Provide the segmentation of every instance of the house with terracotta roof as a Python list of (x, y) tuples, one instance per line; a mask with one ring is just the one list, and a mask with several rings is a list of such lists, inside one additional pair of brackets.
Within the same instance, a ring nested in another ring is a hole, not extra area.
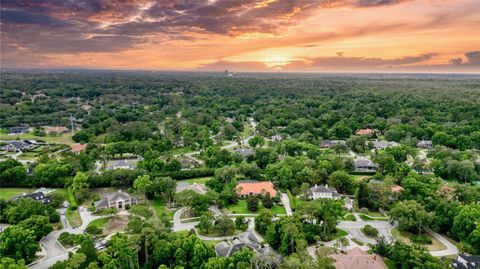
[(244, 196), (255, 195), (263, 195), (267, 193), (269, 193), (271, 197), (277, 196), (277, 192), (274, 188), (274, 186), (272, 182), (268, 181), (261, 182), (255, 181), (243, 181), (238, 183), (236, 187), (237, 193), (237, 195), (244, 197)]
[(86, 149), (87, 145), (88, 144), (83, 144), (75, 143), (77, 144), (72, 144), (71, 147), (71, 151), (72, 153), (77, 154)]
[(67, 127), (63, 126), (55, 126), (53, 127), (45, 127), (44, 129), (46, 133), (65, 133), (69, 131), (69, 129)]
[(368, 128), (366, 129), (360, 129), (355, 132), (356, 135), (361, 135), (370, 136), (374, 134), (376, 130)]
[(369, 254), (361, 250), (361, 249), (357, 247), (352, 249), (345, 254), (342, 253), (329, 255), (333, 260), (333, 264), (336, 269), (386, 269), (388, 268), (380, 256), (375, 254)]

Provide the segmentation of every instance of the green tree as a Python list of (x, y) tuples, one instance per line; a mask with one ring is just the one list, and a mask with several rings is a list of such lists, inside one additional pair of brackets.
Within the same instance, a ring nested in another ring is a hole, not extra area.
[(434, 214), (427, 212), (423, 206), (417, 202), (412, 200), (408, 200), (399, 202), (393, 206), (390, 212), (390, 217), (394, 220), (399, 221), (399, 228), (404, 231), (409, 231), (416, 232), (419, 234), (423, 232), (426, 226), (427, 228), (433, 220)]
[(75, 176), (70, 187), (72, 192), (74, 194), (76, 202), (78, 203), (82, 203), (87, 197), (88, 199), (89, 191), (89, 187), (88, 178), (86, 174), (82, 172), (78, 172)]
[(247, 197), (247, 207), (249, 211), (256, 212), (258, 210), (259, 204), (258, 198), (255, 196), (252, 195)]
[(195, 227), (199, 229), (201, 231), (207, 233), (209, 233), (213, 227), (213, 221), (214, 221), (211, 215), (211, 214), (206, 213), (201, 216), (199, 222)]
[(142, 175), (144, 176), (140, 176), (135, 179), (133, 186), (137, 191), (142, 192), (145, 203), (146, 201), (146, 192), (153, 184), (151, 180), (149, 175)]
[(256, 148), (258, 146), (260, 146), (264, 144), (264, 138), (260, 136), (256, 135), (255, 136), (251, 138), (248, 142), (251, 147)]
[(0, 252), (1, 256), (13, 258), (15, 260), (25, 259), (28, 262), (32, 260), (35, 256), (36, 252), (40, 250), (39, 244), (36, 240), (34, 231), (15, 225), (5, 228), (4, 230), (0, 235)]
[(18, 223), (18, 227), (19, 226), (25, 229), (29, 229), (34, 231), (35, 232), (36, 240), (38, 240), (39, 241), (42, 237), (47, 235), (48, 234), (52, 231), (53, 231), (53, 227), (50, 223), (48, 216), (34, 215)]
[(329, 185), (333, 186), (332, 187), (336, 188), (339, 193), (352, 193), (354, 184), (354, 182), (352, 178), (347, 172), (343, 171), (334, 171), (330, 176), (328, 180)]
[(267, 210), (261, 210), (258, 215), (258, 216), (255, 217), (255, 229), (258, 233), (263, 234), (265, 234), (268, 228), (272, 222), (273, 216), (271, 212)]
[(227, 216), (221, 216), (216, 220), (214, 225), (214, 229), (218, 231), (224, 236), (228, 234), (232, 234), (235, 230), (235, 226), (233, 221)]

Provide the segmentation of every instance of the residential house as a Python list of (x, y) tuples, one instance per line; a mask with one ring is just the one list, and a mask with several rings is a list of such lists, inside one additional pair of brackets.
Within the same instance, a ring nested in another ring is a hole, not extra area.
[(48, 204), (52, 202), (52, 196), (50, 195), (46, 195), (42, 192), (34, 192), (32, 193), (23, 193), (22, 195), (14, 196), (11, 200), (15, 201), (16, 200), (22, 198), (29, 198), (34, 200), (43, 204)]
[(189, 169), (196, 168), (200, 166), (200, 162), (197, 160), (191, 157), (185, 156), (187, 157), (182, 157), (179, 161), (181, 164), (182, 169)]
[(329, 255), (333, 260), (333, 265), (338, 269), (386, 269), (388, 268), (380, 256), (375, 254), (369, 254), (357, 247), (355, 247), (349, 251), (345, 254), (342, 253)]
[(204, 184), (198, 183), (189, 184), (185, 182), (178, 182), (176, 186), (176, 191), (177, 193), (182, 191), (189, 190), (190, 190), (202, 195), (206, 194), (208, 190)]
[(118, 192), (114, 192), (107, 195), (107, 196), (100, 200), (95, 203), (95, 206), (96, 210), (100, 210), (104, 209), (113, 208), (120, 210), (124, 210), (137, 203), (137, 199), (131, 196), (127, 193), (120, 190), (116, 191)]
[[(374, 141), (370, 141), (373, 145), (374, 149), (378, 149), (377, 150), (381, 149), (385, 149), (391, 147), (396, 147), (400, 145), (398, 143), (394, 141), (376, 140)], [(369, 143), (368, 141), (367, 143)]]
[(238, 148), (234, 151), (238, 154), (243, 158), (246, 159), (248, 156), (253, 155), (253, 151), (251, 149), (247, 148)]
[(312, 187), (311, 186), (309, 193), (309, 198), (314, 200), (321, 199), (338, 199), (341, 197), (338, 193), (336, 189), (331, 187), (328, 187), (328, 185), (322, 186), (316, 185)]
[(8, 134), (11, 135), (15, 135), (24, 134), (28, 133), (29, 129), (28, 127), (18, 126), (16, 127), (10, 127), (8, 130)]
[(236, 252), (242, 250), (245, 246), (251, 250), (258, 255), (260, 254), (267, 255), (275, 252), (270, 246), (266, 245), (265, 246), (259, 243), (255, 235), (251, 232), (245, 232), (237, 236), (231, 241), (223, 241), (219, 243), (215, 246), (215, 252), (217, 256), (222, 257), (230, 257)]
[(77, 144), (72, 144), (71, 147), (71, 152), (75, 154), (79, 154), (80, 152), (85, 150), (87, 146), (87, 144), (83, 144), (75, 143)]
[(356, 135), (360, 135), (371, 136), (375, 134), (375, 130), (373, 129), (368, 128), (366, 129), (360, 129), (355, 132)]
[(225, 120), (225, 122), (230, 123), (230, 124), (234, 122), (235, 120), (235, 118), (230, 117), (226, 117)]
[(108, 165), (107, 164), (106, 170), (125, 169), (131, 170), (136, 168), (136, 164), (132, 162), (132, 160), (125, 159), (121, 159), (113, 162), (112, 164)]
[(32, 149), (37, 146), (36, 141), (30, 140), (11, 140), (13, 141), (8, 141), (7, 140), (6, 145), (2, 146), (2, 150), (10, 151), (11, 152), (21, 152)]
[(461, 253), (459, 254), (458, 254), (457, 258), (452, 260), (452, 268), (459, 269), (476, 269), (480, 268), (480, 255), (470, 255), (462, 253)]
[(346, 196), (344, 200), (344, 207), (348, 210), (353, 210), (354, 204), (354, 200), (347, 196)]
[(45, 132), (48, 133), (65, 133), (69, 131), (69, 129), (67, 127), (63, 126), (55, 126), (53, 127), (44, 127)]
[(271, 197), (277, 196), (277, 192), (274, 188), (273, 182), (267, 181), (260, 182), (256, 181), (240, 181), (236, 186), (237, 194), (242, 197), (252, 195), (263, 195), (267, 193), (269, 193)]
[(346, 141), (342, 140), (322, 140), (320, 146), (323, 148), (330, 148), (334, 146), (335, 145), (346, 145)]
[(418, 142), (416, 146), (420, 148), (432, 148), (433, 144), (431, 140), (422, 140)]
[(378, 168), (378, 166), (373, 162), (367, 158), (363, 157), (359, 158), (354, 161), (355, 172), (375, 172)]
[(277, 134), (276, 134), (272, 136), (271, 135), (271, 140), (274, 141), (281, 141), (283, 139), (281, 135)]

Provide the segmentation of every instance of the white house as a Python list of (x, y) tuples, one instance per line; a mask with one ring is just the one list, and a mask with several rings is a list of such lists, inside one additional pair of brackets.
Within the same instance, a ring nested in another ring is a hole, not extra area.
[(340, 196), (335, 188), (328, 187), (328, 185), (322, 186), (316, 185), (310, 188), (310, 193), (309, 198), (314, 200), (321, 199), (338, 199), (341, 197)]

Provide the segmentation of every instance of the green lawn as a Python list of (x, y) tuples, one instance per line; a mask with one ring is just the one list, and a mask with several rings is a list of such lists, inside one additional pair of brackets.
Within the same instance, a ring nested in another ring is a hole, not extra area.
[(338, 234), (333, 235), (331, 240), (337, 239), (343, 237), (347, 236), (348, 234), (349, 233), (341, 229), (337, 228), (336, 227), (337, 233)]
[(67, 133), (60, 136), (54, 136), (56, 137), (48, 136), (40, 137), (36, 136), (31, 133), (24, 134), (18, 135), (10, 135), (2, 133), (1, 135), (0, 133), (0, 140), (13, 140), (20, 139), (39, 140), (47, 142), (45, 143), (54, 144), (65, 144), (70, 145), (75, 143), (72, 139), (72, 133)]
[(70, 205), (71, 206), (67, 209), (66, 216), (69, 222), (72, 227), (78, 227), (82, 225), (82, 221), (79, 213), (78, 208), (74, 209), (72, 209), (72, 207), (76, 207), (78, 206), (76, 202), (73, 194), (70, 190), (66, 190), (67, 195), (67, 199)]
[[(391, 233), (396, 240), (404, 243), (410, 245), (412, 244), (410, 238), (412, 235), (412, 233), (403, 231), (401, 231), (397, 228), (393, 228), (395, 229), (392, 229)], [(431, 239), (432, 240), (432, 244), (424, 245), (427, 249), (427, 250), (432, 251), (442, 250), (446, 249), (446, 246), (431, 235), (427, 233), (422, 234), (424, 235)]]
[(197, 228), (198, 233), (204, 236), (211, 237), (216, 237), (231, 236), (240, 234), (246, 231), (235, 229), (235, 230), (233, 234), (228, 234), (224, 235), (224, 234), (218, 231), (213, 231), (213, 230), (208, 233), (201, 233)]
[(385, 221), (389, 219), (385, 217), (383, 217), (373, 218), (367, 215), (363, 214), (359, 214), (360, 218), (364, 221)]
[(350, 213), (348, 214), (347, 214), (343, 217), (342, 218), (343, 220), (348, 221), (356, 221), (356, 217), (352, 214)]
[(18, 195), (24, 193), (29, 193), (33, 191), (35, 189), (23, 188), (2, 188), (4, 187), (0, 188), (0, 199), (4, 199), (7, 200), (11, 198), (16, 195)]
[[(236, 205), (230, 205), (226, 207), (231, 214), (258, 214), (258, 212), (263, 209), (263, 207), (260, 203), (259, 208), (260, 209), (256, 212), (255, 212), (248, 210), (247, 203), (247, 201), (243, 199), (240, 199)], [(285, 207), (281, 206), (274, 205), (271, 209), (267, 209), (269, 210), (274, 214), (286, 214)]]
[(154, 208), (156, 213), (159, 217), (165, 214), (166, 214), (169, 219), (173, 219), (173, 216), (175, 211), (171, 210), (167, 210), (166, 205), (165, 203), (160, 200), (160, 198), (156, 197), (155, 198), (155, 199), (151, 201), (151, 204)]
[(352, 241), (356, 243), (357, 245), (361, 246), (366, 245), (364, 243), (355, 238), (352, 238)]
[(199, 178), (195, 178), (184, 180), (180, 180), (177, 182), (184, 182), (189, 184), (198, 183), (204, 184), (212, 178), (213, 177), (201, 177)]
[(89, 223), (87, 227), (95, 226), (96, 227), (102, 229), (104, 226), (112, 217), (104, 217), (106, 218), (101, 218), (94, 220), (93, 221)]

